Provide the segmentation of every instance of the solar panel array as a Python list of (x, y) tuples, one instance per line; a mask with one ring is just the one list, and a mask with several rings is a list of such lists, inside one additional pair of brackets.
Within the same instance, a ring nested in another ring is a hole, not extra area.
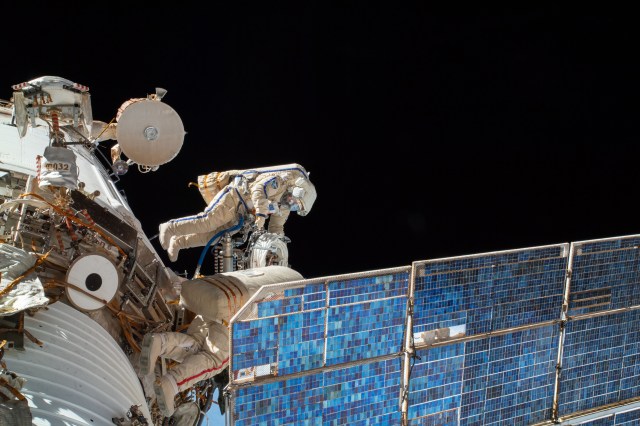
[(241, 384), (249, 382), (251, 386), (239, 386), (233, 400), (235, 425), (276, 424), (365, 424), (372, 421), (378, 424), (396, 424), (400, 421), (398, 403), (402, 367), (400, 355), (403, 351), (406, 320), (407, 295), (410, 267), (400, 269), (303, 282), (289, 286), (274, 285), (265, 287), (253, 297), (249, 307), (239, 313), (232, 323), (231, 383)]
[(550, 418), (552, 402), (555, 360), (552, 356), (553, 344), (557, 348), (558, 333), (550, 326), (463, 343), (457, 343), (417, 352), (420, 358), (413, 367), (409, 400), (409, 425), (507, 424), (520, 425), (530, 424)]
[[(558, 327), (553, 323), (560, 318), (569, 247), (565, 244), (554, 246), (466, 257), (414, 263), (414, 294), (413, 333), (416, 346), (445, 343), (457, 337), (476, 336), (474, 340), (435, 347), (424, 351), (425, 367), (412, 374), (409, 419), (415, 419), (411, 424), (423, 424), (423, 418), (455, 410), (455, 424), (529, 424), (550, 418), (556, 362), (554, 356), (558, 346)], [(443, 400), (432, 395), (445, 395)]]
[(625, 238), (609, 239), (574, 244), (572, 276), (570, 284), (568, 312), (571, 319), (567, 324), (562, 361), (562, 385), (559, 398), (559, 412), (560, 416), (640, 396), (640, 310), (627, 309), (640, 304), (640, 238), (633, 236)]
[(363, 425), (458, 425), (548, 424), (559, 421), (570, 424), (638, 425), (640, 410), (630, 408), (640, 397), (640, 236), (614, 238), (416, 262), (406, 267), (264, 286), (231, 321), (231, 380), (228, 389), (232, 425), (336, 424)]

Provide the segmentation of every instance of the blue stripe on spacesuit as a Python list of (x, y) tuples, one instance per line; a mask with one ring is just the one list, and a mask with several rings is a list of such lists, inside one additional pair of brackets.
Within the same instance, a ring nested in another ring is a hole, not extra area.
[(249, 212), (249, 209), (243, 198), (240, 194), (237, 188), (234, 188), (238, 197), (241, 201), (245, 209), (245, 212)]
[[(189, 216), (174, 220), (173, 222), (179, 222), (183, 221), (194, 220), (206, 217), (209, 212), (218, 204), (222, 196), (229, 192), (230, 188), (227, 186), (215, 196), (214, 201), (202, 212), (198, 214), (193, 216)], [(246, 209), (246, 203), (245, 206)]]
[(263, 190), (266, 198), (267, 196), (268, 198), (267, 191), (267, 185), (271, 185), (274, 189), (277, 189), (277, 182), (276, 177), (272, 177), (272, 178), (266, 181), (263, 185)]

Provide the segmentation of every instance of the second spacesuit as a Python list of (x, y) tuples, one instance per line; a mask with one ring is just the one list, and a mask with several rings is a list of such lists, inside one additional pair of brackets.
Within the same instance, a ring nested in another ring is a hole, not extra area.
[(170, 417), (175, 411), (174, 400), (177, 393), (190, 388), (197, 382), (211, 378), (224, 370), (229, 364), (229, 331), (227, 325), (234, 314), (264, 285), (296, 281), (304, 279), (297, 271), (283, 266), (274, 265), (243, 271), (228, 272), (182, 282), (180, 303), (190, 311), (197, 314), (185, 333), (174, 332), (150, 333), (145, 335), (141, 346), (140, 365), (140, 374), (145, 376), (155, 371), (156, 363), (160, 356), (180, 362), (154, 381), (154, 390), (159, 408), (166, 417)]

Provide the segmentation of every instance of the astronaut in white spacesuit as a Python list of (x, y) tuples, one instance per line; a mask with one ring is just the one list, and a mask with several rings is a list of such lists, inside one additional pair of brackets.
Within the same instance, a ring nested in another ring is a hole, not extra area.
[(228, 324), (232, 316), (264, 285), (301, 280), (303, 276), (292, 268), (276, 265), (242, 271), (236, 271), (208, 276), (182, 282), (180, 304), (192, 312), (197, 313), (185, 333), (176, 332), (148, 333), (143, 338), (139, 363), (141, 376), (146, 376), (155, 371), (158, 358), (163, 357), (180, 362), (168, 369), (166, 373), (156, 379), (153, 386), (158, 406), (164, 416), (171, 417), (175, 411), (175, 395), (191, 387), (198, 382), (209, 379), (222, 372), (228, 366), (230, 353)]
[(292, 210), (304, 217), (310, 211), (317, 196), (316, 190), (304, 168), (296, 163), (288, 165), (240, 171), (234, 171), (229, 183), (213, 196), (208, 205), (204, 211), (196, 215), (179, 218), (163, 223), (159, 226), (159, 238), (162, 248), (166, 250), (171, 261), (175, 262), (181, 249), (206, 245), (215, 234), (236, 224), (241, 214), (248, 213), (255, 213), (255, 226), (258, 231), (263, 230), (267, 219), (269, 217), (268, 232), (284, 236), (284, 225)]
[(142, 343), (140, 361), (140, 374), (147, 375), (154, 370), (157, 359), (161, 356), (179, 362), (154, 382), (154, 391), (156, 395), (158, 406), (164, 416), (169, 417), (175, 412), (174, 399), (176, 394), (191, 387), (197, 382), (208, 379), (223, 371), (227, 367), (229, 360), (229, 335), (228, 328), (219, 321), (197, 315), (188, 327), (186, 333), (172, 332), (146, 334)]

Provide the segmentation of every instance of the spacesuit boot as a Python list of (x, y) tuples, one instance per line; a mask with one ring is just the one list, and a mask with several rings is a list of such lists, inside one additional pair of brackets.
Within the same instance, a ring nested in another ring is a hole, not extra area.
[(151, 334), (151, 333), (144, 336), (141, 346), (141, 353), (139, 361), (140, 369), (140, 373), (143, 375), (148, 375), (154, 368), (158, 357), (164, 353), (166, 349), (166, 340), (162, 334)]
[(181, 248), (177, 245), (175, 243), (176, 237), (172, 236), (169, 243), (169, 247), (167, 249), (167, 253), (170, 261), (173, 262), (177, 261), (178, 255)]
[(178, 235), (171, 237), (167, 251), (170, 261), (174, 262), (177, 260), (180, 249), (205, 246), (216, 233), (217, 232), (206, 232), (208, 233), (196, 234)]
[(170, 240), (174, 234), (173, 230), (170, 226), (172, 222), (166, 222), (159, 225), (159, 240), (161, 247), (166, 251), (169, 246)]
[(161, 377), (154, 382), (154, 391), (156, 395), (156, 401), (159, 409), (165, 417), (170, 417), (175, 411), (175, 396), (178, 392), (178, 387), (174, 378), (168, 374)]

